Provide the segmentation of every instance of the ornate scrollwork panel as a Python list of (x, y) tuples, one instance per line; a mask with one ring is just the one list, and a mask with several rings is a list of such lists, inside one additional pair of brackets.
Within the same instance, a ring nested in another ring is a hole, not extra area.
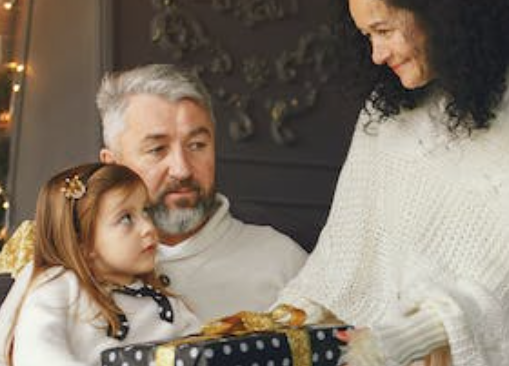
[[(152, 40), (168, 53), (173, 61), (191, 63), (195, 69), (212, 91), (214, 98), (223, 105), (228, 120), (230, 137), (237, 142), (253, 139), (256, 123), (249, 112), (263, 105), (270, 121), (271, 139), (279, 145), (291, 145), (298, 140), (296, 132), (291, 128), (292, 122), (315, 105), (322, 85), (328, 82), (338, 69), (337, 42), (328, 25), (322, 24), (296, 38), (295, 43), (287, 42), (290, 46), (272, 57), (260, 57), (260, 50), (254, 49), (247, 55), (237, 55), (210, 31), (207, 30), (198, 16), (185, 7), (191, 2), (205, 7), (207, 3), (213, 9), (232, 16), (247, 27), (279, 21), (288, 16), (297, 14), (299, 9), (298, 0), (214, 0), (207, 2), (196, 0), (152, 0), (157, 13), (152, 22)], [(225, 87), (227, 79), (236, 79), (235, 87)]]
[(212, 5), (214, 9), (224, 12), (231, 12), (235, 18), (239, 19), (243, 24), (249, 27), (252, 27), (259, 23), (277, 20), (285, 18), (289, 14), (298, 14), (298, 0), (213, 0)]

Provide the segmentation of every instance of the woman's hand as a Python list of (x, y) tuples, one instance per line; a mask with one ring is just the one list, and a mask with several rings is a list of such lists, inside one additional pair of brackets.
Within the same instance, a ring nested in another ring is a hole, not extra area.
[(350, 335), (348, 330), (338, 330), (336, 334), (336, 338), (338, 339), (340, 343), (341, 355), (340, 359), (338, 361), (338, 366), (349, 366), (344, 359), (345, 358), (344, 356), (347, 351), (347, 346), (350, 340)]
[(336, 334), (337, 339), (339, 340), (342, 351), (342, 355), (337, 366), (381, 366), (385, 365), (385, 358), (380, 345), (377, 339), (369, 328), (357, 328), (355, 329), (351, 329), (338, 331)]

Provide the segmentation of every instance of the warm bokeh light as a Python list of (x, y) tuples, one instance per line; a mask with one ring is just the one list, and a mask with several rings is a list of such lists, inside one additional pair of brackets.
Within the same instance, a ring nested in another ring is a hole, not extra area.
[(15, 71), (19, 73), (23, 72), (25, 70), (25, 66), (22, 64), (14, 61), (6, 64), (7, 67), (11, 70)]
[[(14, 110), (14, 102), (7, 103), (9, 98), (19, 98), (19, 95), (14, 95), (20, 91), (23, 80), (23, 74), (26, 68), (24, 64), (13, 61), (12, 62), (4, 63), (6, 61), (4, 57), (11, 52), (7, 52), (4, 56), (2, 52), (0, 67), (2, 74), (2, 98), (4, 98), (4, 93), (6, 101), (2, 100), (2, 110), (0, 110), (0, 136), (8, 136), (10, 127), (12, 123)], [(8, 230), (8, 213), (10, 206), (5, 190), (0, 183), (0, 217), (2, 221), (0, 224), (0, 245), (7, 238)], [(2, 17), (2, 26), (4, 22), (8, 23), (8, 18), (16, 15), (14, 10), (18, 0), (0, 0), (0, 3), (8, 13), (4, 13)], [(10, 37), (15, 34), (6, 34), (2, 33), (2, 42), (4, 37)], [(2, 157), (1, 167), (7, 166)], [(5, 93), (9, 88), (13, 91), (10, 93)], [(2, 181), (6, 178), (3, 176)], [(16, 28), (12, 27), (12, 31)], [(5, 27), (2, 27), (3, 32)], [(0, 46), (4, 46), (2, 43)]]
[(5, 240), (7, 238), (8, 232), (6, 227), (3, 227), (0, 231), (0, 240)]
[[(11, 114), (8, 112), (1, 112), (0, 115), (0, 126), (5, 126), (10, 124), (11, 120)], [(0, 194), (2, 193), (0, 190)]]

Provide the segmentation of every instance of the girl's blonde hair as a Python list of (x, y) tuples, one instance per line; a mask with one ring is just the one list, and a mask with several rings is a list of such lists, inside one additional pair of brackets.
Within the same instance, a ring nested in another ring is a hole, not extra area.
[[(121, 328), (118, 316), (122, 311), (116, 304), (107, 288), (106, 284), (96, 277), (88, 256), (94, 245), (98, 213), (104, 195), (114, 190), (124, 192), (126, 196), (133, 192), (140, 187), (146, 188), (140, 177), (134, 172), (125, 166), (114, 164), (93, 163), (79, 166), (66, 170), (54, 176), (40, 190), (37, 202), (36, 215), (36, 239), (34, 257), (34, 269), (31, 282), (45, 270), (56, 266), (60, 266), (75, 273), (81, 288), (98, 307), (98, 317), (102, 317), (106, 322), (106, 327), (111, 327), (113, 335)], [(66, 179), (73, 179), (75, 176), (84, 184), (86, 191), (80, 198), (68, 198), (65, 193)], [(138, 276), (141, 280), (160, 290), (167, 295), (171, 295), (164, 287), (153, 270), (153, 272)], [(9, 352), (8, 359), (12, 366), (11, 359), (15, 321), (11, 329), (11, 336), (8, 346)]]

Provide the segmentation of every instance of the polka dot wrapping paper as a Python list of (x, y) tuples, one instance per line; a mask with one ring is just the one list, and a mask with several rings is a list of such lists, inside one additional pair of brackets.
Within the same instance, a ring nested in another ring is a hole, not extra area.
[(344, 325), (314, 325), (297, 328), (291, 328), (270, 332), (252, 332), (247, 334), (209, 337), (195, 336), (176, 339), (165, 342), (147, 343), (133, 345), (105, 350), (101, 353), (102, 366), (319, 366), (336, 366), (340, 364), (342, 343), (335, 337), (336, 331), (347, 329)]

